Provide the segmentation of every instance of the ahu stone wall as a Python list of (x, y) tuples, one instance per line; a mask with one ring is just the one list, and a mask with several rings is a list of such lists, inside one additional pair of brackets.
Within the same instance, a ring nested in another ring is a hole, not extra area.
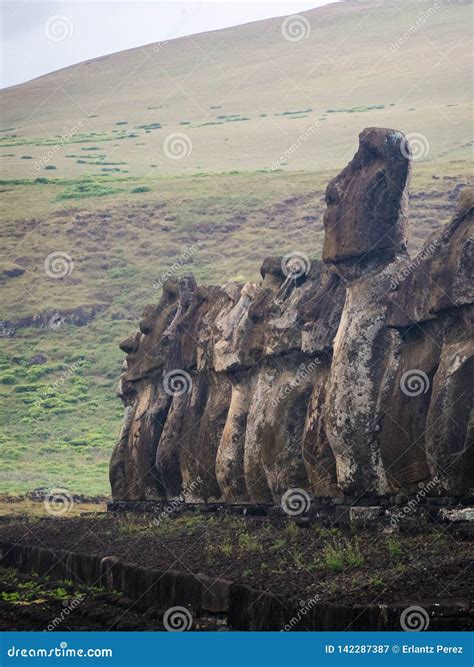
[(430, 495), (468, 496), (473, 494), (474, 475), (472, 391), (474, 366), (472, 325), (473, 305), (473, 208), (465, 204), (446, 227), (429, 239), (416, 259), (407, 255), (408, 191), (411, 163), (409, 146), (401, 132), (371, 127), (361, 132), (358, 152), (345, 169), (329, 184), (326, 192), (325, 235), (322, 261), (310, 260), (302, 253), (264, 259), (259, 283), (199, 286), (192, 275), (166, 281), (160, 302), (146, 307), (137, 331), (119, 346), (126, 354), (119, 392), (125, 407), (123, 426), (110, 463), (110, 478), (114, 500), (157, 500), (183, 496), (188, 502), (275, 503), (290, 489), (301, 489), (316, 497), (410, 494), (429, 484)]

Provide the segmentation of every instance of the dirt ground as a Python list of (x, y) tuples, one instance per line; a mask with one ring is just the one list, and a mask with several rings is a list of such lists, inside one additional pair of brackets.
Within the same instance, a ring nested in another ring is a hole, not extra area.
[(363, 604), (401, 602), (442, 602), (468, 597), (473, 588), (472, 541), (440, 526), (409, 534), (386, 530), (329, 528), (313, 525), (303, 527), (292, 521), (277, 525), (265, 519), (246, 519), (231, 516), (211, 517), (196, 514), (158, 520), (145, 515), (111, 515), (106, 513), (72, 518), (3, 518), (0, 524), (0, 540), (93, 554), (113, 555), (124, 561), (152, 567), (163, 571), (171, 569), (222, 577), (260, 589), (298, 597), (304, 601), (318, 595), (320, 601)]

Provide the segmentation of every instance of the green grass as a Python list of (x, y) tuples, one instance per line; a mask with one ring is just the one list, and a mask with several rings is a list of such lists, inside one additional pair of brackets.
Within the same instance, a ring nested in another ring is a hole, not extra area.
[(43, 137), (35, 138), (25, 137), (21, 138), (16, 135), (7, 135), (4, 137), (0, 137), (0, 147), (14, 146), (19, 145), (45, 146), (55, 146), (61, 143), (65, 145), (83, 143), (108, 141), (127, 138), (129, 135), (125, 130), (121, 130), (117, 135), (113, 129), (112, 132), (115, 134), (109, 134), (105, 132), (78, 133), (72, 136), (68, 139), (62, 142), (61, 134), (54, 137)]
[(238, 536), (238, 546), (241, 551), (257, 553), (263, 550), (262, 544), (256, 541), (249, 533), (245, 532), (241, 532)]
[(100, 197), (107, 196), (119, 193), (121, 189), (91, 178), (86, 179), (81, 179), (71, 185), (57, 195), (56, 201), (75, 199), (82, 199), (92, 197)]
[(330, 545), (327, 545), (324, 549), (322, 554), (323, 558), (324, 565), (331, 570), (337, 572), (342, 571), (344, 564), (344, 555), (342, 549), (338, 547)]
[(350, 542), (347, 540), (326, 545), (323, 550), (322, 555), (322, 563), (329, 569), (335, 572), (342, 571), (345, 567), (358, 568), (364, 564), (364, 558), (357, 543)]
[(400, 544), (396, 539), (392, 538), (387, 538), (385, 543), (388, 553), (391, 558), (399, 558), (402, 554), (402, 548)]
[(162, 128), (162, 124), (158, 122), (154, 122), (152, 123), (139, 125), (138, 124), (137, 129), (143, 129), (147, 130), (160, 129)]
[(289, 116), (305, 114), (306, 115), (314, 110), (311, 108), (307, 108), (307, 109), (295, 111), (285, 111), (280, 113), (276, 113), (275, 115), (284, 116)]
[(382, 577), (375, 575), (368, 580), (368, 585), (378, 587), (382, 587), (386, 584), (385, 583)]
[(350, 107), (352, 108), (345, 108), (327, 109), (326, 113), (357, 113), (368, 112), (374, 110), (378, 110), (386, 108), (383, 104), (378, 104), (376, 105), (371, 105), (365, 106), (365, 105)]

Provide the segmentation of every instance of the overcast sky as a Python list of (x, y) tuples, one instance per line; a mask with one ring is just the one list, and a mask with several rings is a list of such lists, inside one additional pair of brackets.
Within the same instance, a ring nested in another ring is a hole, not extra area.
[(146, 44), (277, 16), (293, 14), (326, 4), (332, 0), (292, 1), (215, 0), (202, 2), (149, 0), (65, 0), (55, 1), (33, 0), (1, 0), (2, 60), (0, 86), (4, 87), (14, 85), (72, 64), (103, 55)]

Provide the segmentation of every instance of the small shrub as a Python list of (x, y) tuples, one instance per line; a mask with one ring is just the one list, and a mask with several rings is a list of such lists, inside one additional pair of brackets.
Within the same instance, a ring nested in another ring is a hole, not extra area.
[(12, 602), (14, 603), (20, 601), (21, 597), (20, 593), (16, 591), (12, 592), (7, 592), (3, 591), (2, 594), (2, 600), (8, 602)]
[(323, 551), (323, 560), (326, 566), (333, 571), (337, 572), (342, 570), (344, 565), (344, 553), (342, 549), (331, 545), (327, 545)]
[(257, 542), (249, 533), (245, 532), (238, 535), (238, 544), (240, 549), (244, 551), (253, 552), (259, 552), (263, 549), (262, 545), (258, 542)]
[(361, 567), (364, 563), (364, 558), (357, 544), (356, 545), (348, 544), (345, 553), (345, 560), (348, 565), (354, 567)]
[(321, 538), (325, 538), (339, 535), (340, 531), (337, 527), (329, 528), (322, 526), (315, 525), (314, 528), (315, 530)]
[(462, 215), (469, 211), (474, 205), (474, 189), (470, 188), (469, 189), (465, 189), (461, 191), (458, 202), (458, 213)]
[(159, 129), (162, 127), (161, 123), (157, 122), (153, 122), (153, 123), (139, 125), (138, 124), (137, 129), (143, 129), (148, 130)]
[(139, 186), (134, 188), (133, 188), (131, 192), (134, 193), (139, 193), (148, 192), (152, 191), (152, 188), (148, 186)]
[(294, 521), (289, 520), (286, 524), (285, 522), (284, 530), (286, 537), (291, 540), (296, 538), (299, 530), (298, 527)]
[(232, 555), (232, 544), (229, 542), (224, 542), (220, 547), (220, 549), (223, 555), (229, 557)]
[(384, 585), (384, 581), (383, 580), (380, 576), (376, 575), (370, 579), (368, 583), (373, 586), (379, 587)]
[(21, 156), (21, 159), (33, 159), (32, 156), (28, 155), (25, 155)]
[(11, 373), (5, 373), (0, 376), (0, 383), (10, 385), (12, 385), (16, 383), (16, 376)]
[(390, 557), (394, 558), (398, 557), (402, 554), (402, 550), (400, 545), (395, 539), (391, 538), (387, 538), (386, 542), (386, 546)]
[(68, 594), (66, 590), (62, 587), (58, 587), (52, 591), (52, 595), (59, 600), (64, 600), (68, 598)]
[(300, 551), (295, 549), (290, 552), (290, 554), (292, 557), (298, 569), (302, 569), (305, 568), (305, 563), (304, 554)]
[(56, 170), (57, 168), (56, 166), (52, 165), (47, 165), (45, 168), (45, 170)]
[(283, 538), (278, 538), (272, 543), (271, 548), (275, 550), (279, 550), (284, 548), (286, 545), (286, 540)]
[(113, 279), (122, 279), (120, 278), (127, 279), (133, 277), (135, 274), (135, 270), (133, 267), (125, 266), (123, 267), (114, 267), (108, 270), (107, 273), (108, 278)]
[(328, 567), (334, 571), (338, 571), (342, 570), (343, 566), (356, 567), (361, 567), (365, 561), (357, 543), (352, 544), (346, 540), (344, 541), (326, 545), (323, 551), (323, 561), (326, 565)]
[(307, 108), (307, 109), (296, 111), (285, 111), (278, 115), (285, 116), (289, 116), (303, 114), (307, 114), (314, 110), (311, 108)]

